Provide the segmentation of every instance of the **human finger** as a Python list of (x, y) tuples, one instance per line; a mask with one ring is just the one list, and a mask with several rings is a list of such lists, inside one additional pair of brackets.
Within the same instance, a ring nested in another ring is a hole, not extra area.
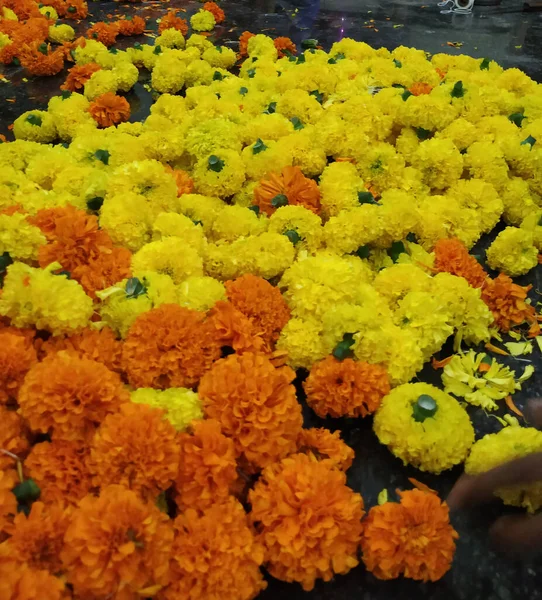
[(537, 428), (542, 429), (542, 398), (535, 398), (530, 400), (525, 408), (525, 416), (527, 421), (529, 425)]
[(542, 515), (530, 516), (532, 515), (522, 516), (515, 515), (513, 516), (504, 516), (498, 519), (490, 529), (490, 535), (495, 546), (501, 551), (511, 555), (517, 555), (533, 554), (542, 549)]

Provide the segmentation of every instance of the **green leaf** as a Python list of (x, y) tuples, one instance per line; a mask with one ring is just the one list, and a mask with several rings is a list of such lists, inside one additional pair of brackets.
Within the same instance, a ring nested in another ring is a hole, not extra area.
[(358, 192), (358, 202), (361, 204), (373, 204), (377, 205), (378, 204), (374, 198), (374, 197), (371, 192), (367, 191), (361, 191), (363, 192)]
[(266, 110), (265, 109), (264, 114), (273, 114), (276, 112), (276, 108), (277, 102), (271, 102), (268, 106)]
[(361, 259), (365, 259), (369, 258), (370, 254), (370, 249), (368, 245), (363, 245), (361, 246), (353, 253)]
[(41, 126), (42, 124), (42, 120), (40, 116), (32, 114), (31, 114), (26, 117), (26, 121), (32, 125), (37, 126)]
[(100, 149), (96, 151), (94, 155), (95, 159), (101, 161), (104, 165), (108, 165), (109, 164), (110, 154), (108, 150), (102, 149)]
[(224, 161), (215, 155), (211, 155), (208, 160), (208, 169), (217, 173), (222, 171), (225, 165)]
[(252, 211), (258, 216), (260, 213), (260, 207), (257, 205), (252, 205), (247, 208)]
[(247, 70), (247, 74), (249, 78), (254, 78), (255, 74), (256, 74), (256, 70), (253, 68)]
[(104, 201), (104, 197), (96, 197), (89, 199), (87, 202), (87, 208), (92, 211), (96, 212), (100, 210), (102, 206)]
[(271, 201), (271, 206), (275, 208), (277, 208), (288, 205), (288, 199), (286, 195), (282, 194), (277, 194)]
[(309, 95), (315, 97), (317, 101), (321, 104), (323, 103), (324, 99), (324, 97), (322, 93), (317, 90), (314, 90), (310, 92)]
[(243, 96), (245, 96), (248, 92), (248, 88), (244, 87), (241, 87), (239, 90), (239, 94)]
[(253, 146), (253, 154), (258, 154), (264, 151), (268, 148), (260, 138), (259, 137)]
[(393, 61), (394, 65), (398, 68), (402, 68), (402, 64), (401, 61), (397, 60), (398, 59), (393, 59)]
[(118, 54), (118, 49), (114, 48), (110, 48), (109, 51), (110, 53), (114, 55)]
[(404, 102), (405, 101), (410, 97), (414, 95), (410, 92), (410, 91), (405, 89), (401, 96)]
[(300, 54), (297, 58), (296, 63), (298, 64), (302, 64), (306, 62), (306, 59), (304, 54)]
[(12, 60), (12, 64), (15, 66), (19, 67), (21, 65), (20, 60), (16, 57), (15, 56)]
[(416, 422), (424, 422), (428, 418), (432, 418), (438, 410), (437, 402), (430, 396), (426, 394), (421, 394), (413, 406), (413, 417)]
[(328, 60), (328, 64), (336, 64), (337, 62), (337, 60), (333, 58), (331, 58)]
[(224, 77), (219, 71), (215, 71), (213, 75), (213, 81), (221, 81), (225, 78)]
[(396, 263), (401, 253), (405, 253), (405, 247), (403, 241), (397, 241), (392, 243), (391, 247), (389, 248), (387, 252), (390, 257), (394, 263)]
[(337, 53), (336, 55), (328, 60), (328, 64), (335, 64), (338, 62), (336, 61), (342, 60), (346, 58), (344, 53)]
[(130, 299), (134, 299), (146, 293), (147, 289), (143, 283), (136, 277), (128, 278), (125, 288), (125, 292), (126, 298)]
[(215, 50), (220, 53), (224, 52), (223, 51), (223, 50), (222, 46), (215, 46)]
[(509, 115), (508, 119), (518, 127), (521, 127), (522, 125), (523, 120), (526, 118), (523, 113), (514, 113), (510, 115)]
[(485, 354), (481, 362), (481, 364), (486, 364), (490, 366), (491, 366), (493, 362), (493, 358), (490, 356), (486, 354)]
[(48, 54), (48, 47), (46, 43), (41, 43), (38, 47), (38, 51), (43, 54), (46, 55)]
[(53, 273), (58, 276), (64, 276), (69, 280), (71, 280), (71, 274), (69, 271), (65, 270), (63, 270)]
[(156, 45), (153, 52), (156, 55), (158, 55), (162, 53), (162, 50), (161, 45)]
[(192, 221), (194, 225), (199, 226), (203, 226), (203, 221), (199, 220), (195, 220), (193, 219)]
[(414, 243), (418, 243), (418, 240), (415, 234), (411, 232), (406, 236), (406, 240), (409, 242)]
[(316, 39), (310, 38), (312, 39), (306, 39), (301, 41), (301, 47), (304, 49), (316, 49), (318, 45), (318, 40)]
[(300, 119), (298, 117), (294, 117), (290, 119), (290, 120), (294, 127), (294, 131), (295, 129), (296, 131), (304, 129), (304, 126)]
[(347, 358), (351, 358), (353, 355), (351, 348), (354, 344), (354, 339), (353, 334), (349, 333), (345, 333), (343, 337), (342, 341), (337, 344), (332, 353), (335, 358), (341, 361)]
[(302, 240), (301, 236), (299, 235), (297, 231), (293, 230), (288, 230), (284, 232), (284, 234), (290, 241), (294, 246)]
[(465, 95), (465, 90), (462, 81), (457, 81), (459, 82), (456, 82), (451, 92), (451, 97), (456, 98), (461, 98)]
[(522, 141), (520, 145), (530, 145), (531, 149), (535, 144), (537, 140), (533, 137), (529, 135), (524, 141)]
[(18, 484), (14, 487), (12, 491), (16, 498), (19, 503), (24, 503), (33, 502), (39, 499), (41, 492), (40, 488), (33, 479), (26, 479), (26, 480)]
[(489, 70), (489, 68), (491, 60), (487, 58), (484, 58), (481, 63), (480, 66), (480, 70)]
[(419, 140), (423, 141), (428, 139), (432, 136), (432, 132), (429, 130), (419, 127), (417, 128), (416, 129), (416, 133)]
[(62, 92), (61, 90), (61, 96), (64, 101), (72, 96), (72, 92), (67, 90), (63, 90)]

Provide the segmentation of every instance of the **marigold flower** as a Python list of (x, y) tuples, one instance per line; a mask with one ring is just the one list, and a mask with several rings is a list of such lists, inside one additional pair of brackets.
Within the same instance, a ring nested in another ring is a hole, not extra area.
[(87, 82), (95, 72), (101, 70), (101, 66), (95, 63), (89, 63), (82, 65), (75, 65), (68, 71), (68, 75), (64, 83), (60, 88), (62, 90), (77, 92), (83, 89)]
[(186, 171), (178, 169), (173, 169), (170, 167), (165, 169), (171, 173), (174, 178), (177, 185), (177, 192), (178, 198), (184, 194), (192, 194), (194, 187), (194, 183), (191, 177)]
[(204, 510), (227, 499), (230, 494), (232, 485), (237, 478), (234, 442), (221, 433), (220, 423), (212, 419), (202, 421), (194, 422), (191, 433), (181, 433), (177, 439), (180, 447), (179, 456), (179, 469), (175, 484), (175, 488), (177, 492), (176, 502), (180, 510), (191, 508), (198, 510)]
[(169, 557), (173, 535), (167, 516), (151, 503), (147, 504), (140, 499), (136, 493), (118, 485), (112, 485), (102, 490), (99, 497), (87, 496), (79, 503), (65, 536), (65, 542), (61, 557), (66, 570), (67, 579), (77, 596), (106, 598), (116, 594), (120, 597), (134, 598), (139, 590), (167, 583), (169, 572)]
[(15, 466), (16, 462), (12, 457), (2, 452), (2, 450), (7, 451), (21, 459), (25, 457), (29, 449), (29, 443), (27, 438), (23, 420), (16, 412), (0, 405), (0, 469), (7, 469)]
[(24, 378), (29, 369), (37, 362), (37, 357), (31, 339), (17, 333), (15, 328), (11, 328), (4, 330), (0, 329), (0, 404), (5, 404), (13, 400), (17, 400), (18, 394)]
[(279, 289), (264, 279), (250, 274), (246, 274), (234, 280), (225, 282), (225, 286), (228, 298), (235, 308), (245, 315), (252, 323), (256, 332), (261, 335), (270, 348), (278, 339), (281, 331), (290, 318), (290, 310)]
[(69, 441), (56, 439), (51, 442), (44, 442), (34, 445), (24, 463), (25, 468), (30, 476), (40, 488), (40, 498), (49, 506), (55, 504), (63, 506), (70, 505), (76, 505), (84, 496), (88, 494), (91, 487), (91, 477), (88, 465), (89, 459), (89, 448), (77, 441)]
[(309, 406), (321, 417), (331, 416), (336, 417), (348, 416), (353, 417), (365, 416), (376, 411), (380, 405), (383, 397), (390, 392), (390, 385), (386, 369), (380, 365), (368, 363), (347, 358), (341, 361), (332, 356), (328, 356), (323, 360), (314, 364), (308, 377), (303, 384)]
[(379, 579), (393, 579), (403, 575), (408, 578), (424, 581), (437, 581), (450, 569), (455, 550), (455, 541), (459, 536), (450, 524), (448, 507), (436, 494), (415, 489), (407, 491), (399, 491), (400, 503), (389, 502), (372, 508), (365, 519), (362, 539), (363, 561), (368, 570)]
[(66, 0), (67, 7), (66, 10), (66, 16), (71, 19), (81, 20), (86, 18), (88, 15), (88, 5), (86, 0)]
[(278, 52), (278, 57), (281, 58), (287, 55), (287, 53), (294, 54), (297, 52), (297, 47), (289, 37), (279, 37), (274, 40), (274, 45)]
[(437, 272), (447, 272), (466, 279), (472, 287), (478, 288), (482, 287), (488, 276), (484, 269), (474, 257), (470, 255), (467, 248), (461, 241), (455, 238), (449, 239), (442, 239), (437, 242), (434, 247), (435, 258), (434, 267)]
[(248, 54), (248, 41), (252, 38), (257, 34), (250, 33), (252, 32), (244, 31), (240, 37), (239, 42), (239, 53), (240, 57), (246, 57)]
[(188, 32), (188, 24), (186, 20), (176, 16), (176, 11), (173, 9), (167, 11), (167, 14), (161, 19), (158, 30), (160, 34), (167, 29), (172, 28), (177, 30), (181, 32), (185, 37)]
[(89, 106), (88, 111), (100, 127), (106, 128), (127, 121), (130, 116), (130, 106), (128, 102), (124, 97), (116, 95), (112, 92), (108, 92), (96, 98)]
[(158, 390), (151, 388), (139, 388), (131, 392), (131, 401), (135, 403), (145, 404), (155, 408), (161, 409), (164, 413), (163, 417), (168, 420), (177, 432), (186, 431), (194, 420), (200, 420), (204, 418), (201, 401), (197, 393), (190, 389), (184, 388), (170, 388), (166, 390)]
[(230, 302), (218, 300), (209, 312), (209, 316), (208, 323), (212, 326), (214, 333), (213, 337), (219, 342), (222, 349), (226, 348), (230, 348), (239, 353), (246, 352), (262, 352), (265, 346), (265, 342), (251, 321), (241, 312), (234, 307)]
[(90, 297), (95, 298), (97, 291), (101, 291), (122, 280), (130, 277), (132, 273), (131, 267), (132, 253), (126, 248), (115, 247), (108, 250), (103, 251), (97, 258), (90, 261), (86, 264), (80, 265), (74, 268), (71, 274), (74, 280), (78, 281)]
[(231, 498), (225, 502), (214, 504), (205, 510), (202, 514), (193, 509), (188, 509), (174, 521), (176, 534), (172, 552), (172, 583), (160, 593), (159, 600), (176, 600), (180, 598), (191, 600), (218, 598), (242, 600), (253, 600), (267, 585), (260, 570), (263, 559), (263, 548), (254, 537), (243, 508), (237, 500)]
[(127, 36), (132, 36), (139, 35), (143, 34), (146, 26), (146, 21), (141, 17), (136, 15), (130, 18), (122, 18), (117, 21), (118, 31), (120, 35)]
[(300, 168), (296, 167), (284, 167), (280, 173), (268, 173), (254, 190), (254, 204), (269, 216), (274, 213), (276, 209), (287, 204), (294, 205), (301, 205), (318, 215), (320, 208), (320, 191), (315, 181), (304, 176)]
[(43, 42), (36, 41), (22, 47), (19, 54), (19, 59), (22, 65), (31, 75), (40, 76), (50, 76), (58, 73), (64, 68), (64, 52), (61, 47), (51, 52), (51, 46)]
[(249, 501), (252, 507), (249, 517), (259, 534), (258, 539), (265, 547), (265, 565), (270, 574), (283, 581), (300, 583), (305, 591), (312, 590), (317, 579), (331, 580), (335, 574), (345, 574), (358, 564), (357, 554), (362, 531), (363, 498), (347, 487), (345, 474), (311, 456), (296, 454), (267, 467), (249, 495)]
[(510, 277), (501, 273), (496, 279), (488, 279), (482, 289), (482, 298), (488, 306), (493, 314), (497, 327), (504, 332), (508, 332), (512, 327), (521, 325), (525, 323), (529, 324), (529, 337), (535, 337), (540, 334), (540, 327), (538, 323), (535, 307), (525, 301), (532, 286), (523, 287), (514, 283)]
[(119, 35), (119, 26), (115, 23), (97, 22), (87, 30), (87, 38), (95, 40), (109, 47), (115, 44), (117, 40), (117, 36)]
[(275, 368), (268, 358), (259, 354), (245, 353), (241, 355), (233, 354), (217, 362), (202, 378), (198, 390), (207, 416), (217, 420), (221, 423), (223, 433), (233, 439), (237, 454), (249, 467), (257, 470), (266, 466), (294, 451), (302, 423), (301, 408), (296, 399), (295, 389), (291, 383), (296, 375), (289, 367)]
[(123, 386), (119, 376), (98, 362), (61, 352), (47, 358), (29, 371), (19, 392), (20, 411), (33, 431), (52, 434), (56, 439), (83, 440), (93, 435), (96, 426), (110, 413), (116, 411), (120, 404), (129, 400), (129, 393)]
[(416, 82), (407, 90), (414, 96), (418, 96), (428, 94), (432, 91), (433, 87), (430, 84), (422, 82)]
[(302, 429), (298, 437), (297, 444), (297, 451), (300, 453), (311, 454), (320, 461), (325, 463), (342, 471), (348, 470), (352, 464), (355, 455), (354, 450), (347, 445), (341, 438), (340, 431), (332, 432), (325, 428), (312, 428), (310, 429)]
[(164, 304), (139, 316), (132, 325), (125, 340), (123, 350), (123, 364), (130, 383), (136, 387), (153, 387), (159, 389), (166, 389), (170, 387), (194, 387), (202, 376), (220, 356), (221, 343), (213, 338), (211, 325), (204, 322), (205, 314), (172, 304)]
[(222, 23), (225, 19), (225, 13), (216, 3), (211, 1), (212, 2), (204, 2), (203, 9), (207, 11), (212, 13), (214, 17), (217, 24)]
[(120, 484), (138, 493), (144, 498), (152, 500), (162, 491), (168, 488), (176, 476), (179, 464), (179, 456), (175, 429), (164, 417), (163, 411), (144, 404), (129, 403), (121, 405), (119, 412), (107, 416), (97, 431), (91, 445), (90, 458), (94, 484), (102, 487), (114, 483)]
[[(12, 531), (14, 517), (17, 513), (17, 500), (12, 490), (19, 481), (15, 469), (8, 469), (4, 470), (0, 469), (0, 542), (4, 541), (5, 537)], [(0, 587), (2, 582), (0, 578)]]

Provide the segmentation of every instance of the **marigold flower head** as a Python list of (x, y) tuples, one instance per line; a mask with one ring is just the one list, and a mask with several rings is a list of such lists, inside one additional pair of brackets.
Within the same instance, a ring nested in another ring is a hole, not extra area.
[(8, 455), (2, 452), (2, 450), (6, 451), (16, 456), (22, 460), (26, 455), (29, 449), (29, 443), (26, 434), (26, 429), (23, 421), (19, 415), (14, 411), (0, 405), (0, 469), (7, 469), (11, 467), (15, 467), (15, 459)]
[(0, 329), (0, 404), (4, 404), (17, 399), (19, 390), (25, 376), (28, 371), (37, 361), (36, 353), (32, 344), (32, 340), (20, 335), (9, 329), (4, 330)]
[(68, 353), (59, 352), (36, 365), (28, 372), (19, 394), (20, 412), (34, 432), (52, 433), (55, 438), (76, 440), (87, 439), (93, 435), (96, 426), (110, 413), (116, 411), (120, 404), (129, 400), (129, 394), (124, 388), (119, 376), (98, 362), (74, 356)]
[(0, 542), (4, 541), (5, 537), (12, 532), (13, 524), (14, 517), (17, 513), (17, 500), (12, 490), (19, 481), (15, 469), (0, 469)]
[(246, 352), (262, 352), (266, 344), (257, 329), (249, 319), (230, 302), (218, 300), (209, 312), (208, 324), (213, 328), (213, 336), (223, 349), (228, 347), (239, 353)]
[(212, 419), (193, 422), (191, 433), (180, 433), (178, 440), (180, 448), (179, 457), (179, 469), (175, 484), (175, 488), (177, 493), (176, 502), (180, 510), (191, 508), (198, 510), (205, 510), (214, 504), (218, 504), (226, 500), (231, 492), (232, 485), (237, 478), (236, 461), (234, 442), (221, 432), (220, 423)]
[(313, 366), (308, 377), (303, 384), (309, 406), (321, 417), (331, 416), (336, 417), (348, 416), (353, 417), (365, 416), (376, 411), (380, 405), (383, 397), (390, 392), (390, 385), (385, 367), (347, 358), (341, 361), (330, 355)]
[(117, 95), (112, 92), (107, 92), (93, 100), (88, 109), (91, 115), (100, 127), (106, 128), (127, 121), (130, 116), (130, 106), (126, 98)]
[(97, 22), (87, 30), (87, 35), (88, 39), (95, 40), (109, 47), (115, 44), (117, 40), (117, 36), (119, 35), (119, 26), (115, 23)]
[(188, 509), (176, 519), (174, 524), (176, 532), (172, 553), (172, 582), (160, 595), (160, 600), (176, 600), (180, 598), (188, 600), (197, 600), (215, 598), (234, 598), (238, 600), (253, 600), (267, 585), (260, 570), (263, 559), (263, 549), (247, 522), (247, 517), (241, 504), (234, 497), (223, 502), (214, 504), (201, 513), (193, 509)]
[(428, 94), (432, 91), (433, 87), (430, 84), (422, 82), (416, 82), (407, 90), (414, 96), (418, 96)]
[(265, 547), (265, 565), (271, 575), (286, 582), (298, 581), (307, 592), (313, 589), (316, 579), (331, 580), (335, 574), (345, 574), (358, 564), (357, 554), (362, 531), (363, 499), (346, 485), (346, 477), (344, 473), (310, 456), (302, 454), (295, 454), (267, 467), (249, 495), (252, 510), (249, 516), (259, 534), (258, 539)]
[(467, 248), (461, 241), (456, 238), (442, 239), (437, 242), (434, 247), (435, 258), (434, 267), (437, 272), (447, 272), (460, 277), (464, 277), (472, 287), (481, 288), (488, 276), (484, 269), (476, 259), (470, 255)]
[(296, 399), (295, 389), (291, 383), (296, 375), (289, 367), (275, 368), (269, 359), (262, 355), (249, 353), (245, 353), (241, 355), (233, 354), (219, 361), (202, 378), (198, 391), (207, 416), (220, 422), (223, 433), (234, 440), (237, 455), (252, 468), (257, 469), (265, 467), (295, 450), (296, 442), (302, 423), (301, 408)]
[(175, 428), (165, 419), (162, 410), (143, 404), (129, 403), (121, 405), (119, 412), (107, 416), (97, 431), (92, 442), (90, 458), (94, 484), (102, 487), (114, 483), (118, 483), (140, 494), (143, 498), (154, 499), (162, 491), (168, 488), (176, 476), (179, 462)]
[(188, 24), (186, 20), (176, 16), (176, 11), (172, 9), (168, 11), (166, 15), (161, 19), (158, 30), (160, 34), (167, 29), (173, 28), (181, 32), (185, 37), (188, 32)]
[(252, 32), (244, 31), (240, 37), (239, 42), (239, 53), (240, 57), (246, 57), (248, 54), (248, 41), (257, 34), (250, 33)]
[(122, 18), (116, 23), (118, 27), (119, 34), (125, 36), (130, 36), (139, 35), (143, 34), (146, 26), (146, 21), (141, 17), (137, 15), (128, 18)]
[(424, 581), (437, 581), (450, 569), (455, 550), (455, 541), (459, 536), (450, 524), (448, 507), (436, 494), (415, 489), (407, 491), (399, 491), (400, 503), (389, 502), (372, 508), (364, 522), (362, 543), (363, 561), (368, 570), (380, 579), (393, 579), (403, 575), (408, 578)]
[(228, 298), (235, 308), (245, 315), (252, 323), (256, 332), (262, 335), (268, 346), (272, 347), (279, 337), (281, 331), (290, 318), (290, 310), (279, 289), (264, 279), (250, 274), (246, 274), (232, 281), (227, 281), (225, 285)]
[(278, 207), (286, 205), (300, 205), (317, 214), (320, 210), (320, 191), (315, 181), (304, 176), (300, 168), (296, 167), (284, 167), (280, 173), (268, 173), (254, 190), (254, 204), (258, 206), (260, 210), (270, 216)]
[(274, 40), (275, 46), (278, 52), (278, 57), (281, 58), (287, 55), (287, 53), (294, 54), (297, 52), (297, 48), (293, 41), (288, 37), (279, 37)]
[(51, 442), (44, 442), (34, 445), (24, 463), (25, 468), (30, 476), (40, 488), (40, 499), (49, 506), (56, 504), (63, 506), (70, 505), (76, 505), (84, 496), (88, 494), (91, 487), (91, 477), (88, 465), (89, 459), (89, 448), (78, 441), (71, 441), (55, 439)]
[(64, 83), (60, 88), (62, 90), (77, 92), (83, 89), (88, 80), (90, 79), (93, 74), (101, 69), (100, 65), (93, 63), (87, 63), (82, 65), (75, 65), (68, 71), (68, 75)]
[(80, 265), (74, 268), (71, 274), (74, 280), (78, 281), (90, 297), (95, 298), (97, 292), (105, 289), (118, 282), (131, 276), (132, 272), (131, 268), (132, 254), (127, 248), (115, 247), (101, 253), (96, 259), (91, 260), (86, 264)]
[(223, 10), (214, 2), (210, 1), (211, 2), (204, 2), (203, 9), (207, 11), (212, 13), (214, 17), (217, 24), (222, 23), (225, 19), (225, 14)]
[(192, 179), (189, 174), (185, 171), (180, 169), (173, 169), (171, 167), (165, 169), (172, 174), (174, 178), (177, 185), (177, 192), (178, 198), (184, 194), (192, 194), (194, 187), (194, 183)]
[(212, 327), (204, 322), (205, 314), (172, 304), (164, 304), (139, 316), (130, 328), (123, 347), (123, 364), (130, 383), (136, 387), (154, 387), (158, 389), (166, 389), (170, 387), (194, 387), (202, 376), (220, 356), (221, 343), (212, 337)]
[(168, 517), (152, 503), (147, 504), (134, 492), (118, 485), (112, 485), (102, 490), (99, 497), (89, 495), (82, 500), (73, 514), (71, 523), (66, 533), (61, 558), (65, 567), (67, 579), (78, 596), (104, 598), (116, 594), (126, 594), (120, 597), (133, 598), (139, 590), (167, 583), (169, 572), (169, 556), (173, 535), (173, 531), (168, 522)]
[(24, 46), (19, 53), (19, 59), (23, 67), (27, 70), (29, 74), (37, 76), (50, 76), (55, 75), (63, 69), (64, 65), (64, 52), (62, 47), (52, 51), (50, 45), (43, 42), (36, 41)]
[(297, 451), (300, 453), (311, 454), (320, 461), (325, 463), (342, 471), (348, 470), (352, 464), (355, 455), (354, 450), (347, 445), (341, 438), (340, 431), (332, 432), (325, 428), (312, 428), (310, 429), (302, 429), (298, 437), (297, 444)]

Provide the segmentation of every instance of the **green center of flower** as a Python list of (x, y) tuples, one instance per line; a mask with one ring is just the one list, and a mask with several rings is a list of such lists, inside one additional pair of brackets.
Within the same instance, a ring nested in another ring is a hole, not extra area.
[(416, 422), (424, 422), (428, 418), (432, 418), (436, 413), (438, 409), (436, 401), (430, 396), (426, 394), (421, 394), (418, 398), (416, 402), (413, 406), (413, 417)]
[(345, 333), (343, 337), (342, 341), (338, 343), (332, 353), (335, 358), (341, 361), (347, 358), (351, 358), (353, 355), (351, 348), (354, 344), (354, 335), (350, 333)]
[(209, 169), (217, 173), (222, 171), (225, 165), (224, 161), (219, 158), (219, 157), (215, 155), (211, 155), (208, 160), (208, 165)]
[(272, 207), (277, 208), (282, 207), (288, 205), (288, 199), (286, 195), (282, 194), (277, 194), (271, 201), (271, 205)]

